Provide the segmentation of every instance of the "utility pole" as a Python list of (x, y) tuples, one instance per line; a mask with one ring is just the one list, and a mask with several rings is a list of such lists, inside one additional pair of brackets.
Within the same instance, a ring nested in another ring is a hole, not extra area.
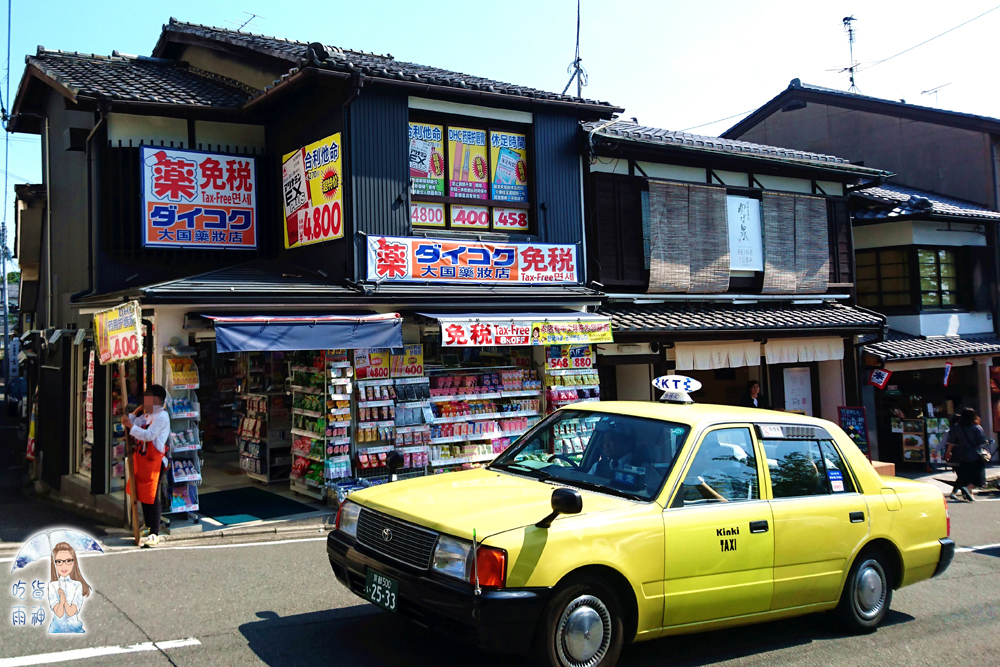
[(2, 292), (3, 308), (3, 361), (4, 397), (5, 402), (9, 402), (10, 382), (10, 344), (8, 289), (8, 281), (7, 260), (8, 256), (7, 237), (7, 226), (5, 220), (0, 227), (0, 270), (3, 282)]

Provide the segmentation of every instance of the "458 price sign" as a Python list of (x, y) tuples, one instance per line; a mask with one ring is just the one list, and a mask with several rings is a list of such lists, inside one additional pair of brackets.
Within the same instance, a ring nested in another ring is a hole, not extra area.
[(141, 309), (137, 301), (132, 301), (108, 310), (94, 313), (94, 330), (99, 353), (99, 360), (102, 365), (141, 357), (143, 352), (142, 337)]

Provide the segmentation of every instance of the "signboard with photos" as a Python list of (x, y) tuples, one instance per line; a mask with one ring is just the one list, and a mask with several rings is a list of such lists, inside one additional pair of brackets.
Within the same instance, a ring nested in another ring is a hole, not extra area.
[(282, 169), (282, 190), (285, 248), (293, 248), (338, 239), (344, 237), (343, 214), (343, 182), (341, 133), (336, 133), (283, 156)]

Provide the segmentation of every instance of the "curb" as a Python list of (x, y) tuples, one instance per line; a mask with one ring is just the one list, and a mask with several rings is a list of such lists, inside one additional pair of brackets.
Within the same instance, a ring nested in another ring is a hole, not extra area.
[(258, 537), (271, 535), (285, 537), (289, 534), (304, 532), (324, 532), (332, 529), (333, 514), (323, 517), (298, 520), (285, 520), (273, 525), (266, 524), (243, 528), (226, 528), (202, 532), (184, 532), (162, 536), (166, 542), (195, 541), (209, 539), (219, 539), (246, 536)]

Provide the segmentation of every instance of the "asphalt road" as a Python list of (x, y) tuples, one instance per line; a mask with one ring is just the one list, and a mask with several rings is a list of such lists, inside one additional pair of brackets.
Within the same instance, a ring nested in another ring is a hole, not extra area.
[[(274, 666), (325, 664), (379, 666), (522, 665), (523, 660), (486, 655), (415, 627), (348, 594), (331, 575), (322, 538), (289, 542), (217, 544), (148, 550), (126, 550), (82, 560), (85, 578), (96, 587), (81, 613), (88, 630), (85, 635), (48, 636), (41, 627), (11, 627), (13, 600), (6, 562), (0, 561), (4, 621), (0, 623), (0, 666), (49, 663), (52, 653), (89, 648), (90, 652), (68, 655), (74, 665), (233, 665), (264, 664)], [(873, 636), (845, 636), (827, 616), (819, 615), (738, 629), (659, 640), (627, 648), (620, 664), (631, 667), (667, 665), (810, 665), (832, 667), (861, 665), (995, 665), (1000, 661), (1000, 547), (960, 552), (945, 576), (897, 592), (885, 625)], [(965, 547), (1000, 543), (1000, 500), (952, 505), (953, 538)], [(21, 581), (47, 577), (44, 564), (19, 571)], [(145, 644), (131, 653), (107, 654), (118, 647)]]

